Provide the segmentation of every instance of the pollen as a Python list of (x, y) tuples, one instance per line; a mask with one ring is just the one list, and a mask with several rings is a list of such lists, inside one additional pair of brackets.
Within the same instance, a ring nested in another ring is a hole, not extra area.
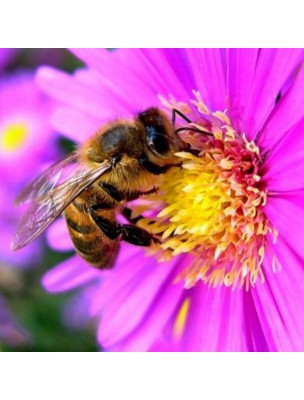
[(27, 126), (23, 123), (13, 123), (9, 125), (2, 131), (2, 133), (0, 139), (0, 146), (3, 150), (8, 151), (14, 151), (19, 149), (25, 142), (28, 136), (28, 130)]
[[(210, 113), (197, 92), (194, 102), (202, 116), (194, 124), (199, 130), (211, 132), (212, 136), (188, 131), (183, 138), (195, 151), (177, 153), (181, 160), (181, 167), (171, 169), (162, 177), (159, 193), (150, 197), (158, 210), (157, 217), (140, 219), (140, 225), (161, 238), (160, 251), (162, 259), (168, 259), (184, 253), (191, 254), (192, 262), (178, 275), (178, 280), (183, 279), (186, 288), (194, 286), (200, 280), (213, 287), (220, 285), (231, 286), (232, 288), (245, 286), (247, 290), (259, 280), (264, 281), (262, 265), (268, 241), (274, 242), (278, 232), (271, 225), (264, 213), (263, 209), (267, 202), (267, 190), (263, 182), (261, 171), (262, 160), (259, 148), (253, 141), (249, 141), (244, 133), (241, 134), (235, 131), (226, 113), (222, 112)], [(273, 264), (277, 262), (274, 257)]]

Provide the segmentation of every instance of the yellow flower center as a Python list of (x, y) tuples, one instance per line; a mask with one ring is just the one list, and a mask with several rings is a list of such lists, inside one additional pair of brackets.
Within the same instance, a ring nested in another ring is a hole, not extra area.
[(253, 141), (249, 142), (244, 134), (240, 135), (234, 130), (229, 119), (225, 113), (210, 113), (198, 95), (197, 105), (202, 114), (202, 120), (195, 124), (196, 128), (213, 133), (212, 137), (188, 131), (184, 138), (196, 150), (196, 154), (184, 152), (178, 154), (182, 161), (182, 168), (173, 168), (164, 175), (160, 184), (160, 193), (150, 196), (155, 208), (160, 210), (155, 218), (143, 218), (138, 224), (161, 238), (161, 257), (165, 259), (184, 253), (193, 255), (193, 262), (179, 275), (179, 279), (185, 279), (185, 287), (192, 287), (199, 279), (211, 286), (224, 285), (233, 287), (245, 285), (247, 289), (255, 284), (258, 278), (263, 279), (262, 264), (269, 237), (275, 242), (277, 233), (264, 214), (263, 209), (267, 201), (267, 191), (263, 184), (260, 172), (262, 161), (259, 149)]
[(25, 142), (28, 136), (28, 127), (23, 123), (13, 123), (9, 125), (8, 125), (1, 134), (0, 139), (0, 147), (5, 151), (11, 152), (17, 150), (22, 147), (22, 146)]

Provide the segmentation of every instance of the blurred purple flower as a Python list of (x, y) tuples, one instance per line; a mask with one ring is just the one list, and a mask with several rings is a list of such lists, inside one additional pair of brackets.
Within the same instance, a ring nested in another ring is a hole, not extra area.
[(21, 188), (41, 170), (49, 162), (58, 156), (58, 149), (56, 152), (56, 135), (47, 121), (47, 117), (50, 110), (50, 100), (40, 93), (34, 81), (33, 74), (24, 72), (0, 78), (0, 164), (1, 186), (0, 213), (0, 227), (2, 234), (0, 246), (0, 262), (21, 267), (39, 262), (40, 244), (36, 242), (17, 252), (11, 252), (10, 245), (21, 211), (14, 207), (14, 200)]
[(11, 48), (0, 48), (0, 70), (1, 72), (14, 57), (18, 50), (19, 49)]
[(20, 346), (28, 344), (31, 340), (28, 332), (17, 322), (8, 309), (4, 300), (0, 294), (0, 349), (1, 347), (1, 342), (13, 347)]
[[(304, 105), (304, 86), (303, 51), (294, 49), (241, 50), (177, 49), (118, 50), (111, 53), (101, 50), (87, 49), (73, 51), (89, 66), (71, 76), (51, 68), (40, 68), (38, 81), (43, 90), (59, 102), (51, 120), (55, 127), (75, 142), (82, 142), (104, 122), (119, 117), (131, 117), (137, 112), (151, 106), (162, 106), (161, 98), (176, 99), (175, 104), (185, 106), (193, 96), (192, 91), (196, 89), (196, 104), (200, 112), (199, 116), (190, 106), (188, 111), (194, 113), (194, 121), (206, 128), (208, 125), (220, 143), (222, 136), (233, 140), (223, 140), (221, 150), (229, 143), (238, 141), (235, 148), (228, 148), (233, 156), (244, 156), (241, 173), (243, 178), (248, 156), (252, 157), (247, 174), (254, 181), (242, 198), (244, 210), (251, 191), (257, 196), (264, 195), (265, 205), (257, 197), (247, 210), (254, 222), (238, 232), (239, 224), (235, 225), (241, 251), (248, 248), (253, 254), (241, 262), (235, 249), (236, 264), (231, 268), (231, 259), (224, 265), (233, 242), (219, 240), (226, 248), (206, 247), (206, 255), (202, 250), (200, 257), (205, 260), (211, 248), (214, 262), (198, 270), (188, 270), (195, 257), (191, 251), (179, 254), (166, 263), (160, 263), (155, 257), (147, 257), (142, 249), (124, 243), (113, 271), (100, 272), (90, 267), (76, 255), (51, 270), (43, 279), (44, 286), (51, 292), (66, 291), (86, 284), (84, 304), (89, 315), (99, 318), (98, 339), (103, 348), (110, 350), (255, 351), (304, 350), (304, 252), (303, 248), (304, 214), (304, 156), (303, 151)], [(53, 224), (48, 233), (49, 242), (56, 250), (64, 250), (73, 248), (62, 219)], [(175, 282), (177, 275), (187, 270), (191, 287), (186, 289), (183, 280)], [(230, 173), (235, 166), (230, 158), (221, 158), (222, 168)], [(230, 209), (226, 217), (237, 218), (240, 210)], [(207, 147), (215, 157), (214, 149), (205, 143), (197, 147), (201, 150)], [(232, 180), (234, 186), (233, 193), (245, 189)], [(197, 159), (189, 169), (196, 167), (203, 159)], [(274, 245), (273, 236), (278, 230), (278, 240)], [(259, 175), (252, 173), (251, 168), (258, 168)], [(255, 220), (257, 210), (261, 219)], [(228, 266), (235, 275), (227, 273)], [(206, 236), (203, 243), (213, 236)]]

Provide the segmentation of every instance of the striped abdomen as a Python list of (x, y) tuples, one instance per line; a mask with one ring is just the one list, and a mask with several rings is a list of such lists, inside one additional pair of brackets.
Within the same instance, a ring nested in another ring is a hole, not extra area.
[[(81, 257), (94, 266), (101, 269), (110, 268), (113, 266), (119, 249), (119, 240), (111, 240), (99, 229), (88, 211), (85, 198), (79, 197), (67, 207), (64, 213), (71, 238), (77, 251)], [(111, 220), (115, 220), (115, 209), (105, 209), (107, 210), (98, 211), (106, 218)]]

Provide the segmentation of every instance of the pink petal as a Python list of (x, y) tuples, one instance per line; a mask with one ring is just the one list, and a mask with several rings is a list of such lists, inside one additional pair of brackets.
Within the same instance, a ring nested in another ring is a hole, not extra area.
[(303, 120), (287, 132), (276, 146), (268, 155), (263, 168), (263, 177), (270, 192), (279, 193), (304, 189), (304, 134), (304, 118)]
[(71, 239), (68, 233), (68, 229), (67, 228), (65, 219), (61, 218), (56, 221), (48, 228), (47, 233), (47, 239), (50, 246), (51, 247), (56, 250), (61, 251), (70, 251), (74, 249), (74, 247)]
[(223, 65), (222, 57), (220, 49), (189, 49), (187, 53), (189, 60), (189, 65), (191, 66), (191, 70), (194, 76), (197, 86), (192, 88), (194, 90), (199, 90), (202, 97), (206, 103), (211, 109), (212, 111), (223, 110), (227, 109), (227, 101), (226, 80), (225, 71)]
[(247, 291), (243, 290), (244, 300), (244, 323), (247, 346), (246, 351), (265, 352), (270, 352), (269, 347), (261, 323), (253, 298), (252, 292), (257, 289), (253, 288), (252, 290)]
[(86, 327), (90, 325), (91, 319), (88, 310), (91, 301), (92, 293), (95, 289), (95, 287), (89, 284), (79, 292), (75, 295), (67, 300), (64, 306), (63, 313), (64, 324), (69, 328), (75, 330), (82, 330)]
[(300, 257), (304, 259), (304, 248), (303, 244), (304, 234), (304, 190), (293, 193), (292, 192), (280, 197), (273, 197), (269, 199), (265, 209), (265, 213), (274, 227), (278, 230), (279, 236), (283, 238), (289, 245)]
[[(303, 118), (304, 90), (304, 68), (302, 67), (296, 76), (290, 88), (281, 99), (275, 108), (273, 113), (269, 121), (263, 130), (261, 137), (259, 142), (263, 148), (272, 150), (274, 146), (278, 144), (280, 141), (285, 139), (285, 136), (289, 129), (293, 127), (299, 120)], [(299, 133), (304, 132), (300, 128)]]
[(233, 291), (229, 288), (224, 287), (208, 288), (204, 283), (198, 283), (194, 288), (189, 291), (190, 302), (189, 315), (186, 324), (185, 331), (180, 344), (182, 350), (187, 351), (239, 351), (246, 350), (246, 339), (243, 327), (243, 291), (238, 289)]
[[(141, 322), (146, 316), (150, 308), (152, 309), (154, 300), (173, 280), (173, 273), (174, 265), (166, 263), (157, 263), (157, 261), (151, 259), (144, 265), (137, 275), (124, 286), (109, 303), (106, 304), (102, 314), (103, 316), (98, 331), (98, 337), (101, 344), (107, 349), (129, 335)], [(101, 289), (101, 297), (103, 293)]]
[(80, 111), (83, 111), (96, 118), (104, 114), (103, 110), (107, 107), (108, 102), (105, 102), (104, 99), (97, 90), (96, 87), (94, 91), (90, 85), (90, 87), (79, 81), (73, 76), (50, 67), (40, 67), (36, 76), (36, 80), (40, 88), (49, 95), (57, 100), (61, 103), (72, 105)]
[(253, 298), (270, 351), (304, 351), (304, 307), (303, 309), (304, 299), (303, 283), (304, 277), (304, 265), (303, 261), (286, 243), (283, 239), (279, 239), (278, 243), (274, 247), (278, 258), (282, 265), (282, 271), (275, 274), (271, 269), (271, 257), (266, 257), (265, 266), (266, 281), (263, 285), (260, 281), (252, 291)]
[[(183, 286), (183, 282), (173, 283), (176, 275), (176, 263), (171, 265), (165, 264), (159, 264), (157, 269), (168, 268), (169, 275), (157, 289), (157, 295), (151, 291), (152, 275), (147, 276), (147, 281), (142, 283), (148, 288), (136, 288), (132, 293), (133, 299), (127, 300), (120, 308), (122, 309), (121, 313), (122, 317), (120, 323), (124, 318), (128, 319), (132, 315), (133, 320), (132, 301), (139, 304), (134, 309), (139, 317), (133, 321), (133, 327), (127, 332), (125, 325), (119, 342), (114, 340), (109, 345), (111, 350), (115, 349), (121, 351), (148, 351), (155, 341), (162, 337), (165, 327), (176, 310), (182, 296), (185, 291)], [(189, 262), (189, 257), (179, 257), (178, 264), (178, 269), (183, 269)], [(138, 292), (146, 292), (146, 305), (139, 301), (138, 303)], [(100, 325), (100, 341), (103, 346), (105, 344), (102, 334), (103, 325)], [(107, 320), (104, 324), (112, 324), (112, 320)], [(159, 271), (155, 270), (151, 273), (159, 273)], [(154, 268), (149, 263), (149, 268)]]
[[(80, 58), (93, 70), (98, 72), (104, 94), (107, 101), (109, 96), (114, 99), (118, 105), (123, 103), (126, 112), (136, 112), (148, 107), (159, 105), (158, 94), (168, 95), (177, 92), (173, 90), (180, 81), (172, 78), (167, 82), (162, 75), (166, 71), (160, 63), (153, 59), (152, 64), (149, 61), (149, 54), (153, 49), (121, 49), (110, 52), (99, 49), (72, 49), (73, 53)], [(159, 52), (156, 56), (160, 56)]]
[[(110, 303), (114, 300), (128, 283), (131, 280), (142, 270), (143, 266), (148, 260), (145, 256), (143, 249), (125, 243), (121, 243), (119, 254), (114, 268), (110, 271), (106, 279), (101, 284), (100, 288), (97, 290), (96, 295), (92, 300), (90, 311), (91, 315), (95, 315), (101, 311), (105, 304)], [(100, 294), (102, 289), (102, 295)]]
[(303, 49), (261, 49), (259, 55), (254, 76), (252, 82), (251, 89), (248, 94), (247, 103), (244, 112), (244, 130), (249, 138), (254, 138), (261, 129), (267, 118), (274, 107), (277, 96), (290, 75), (299, 65), (300, 60), (303, 55)]
[(101, 278), (103, 273), (103, 272), (93, 268), (86, 263), (77, 255), (72, 257), (61, 263), (51, 270), (45, 274), (42, 280), (42, 284), (47, 291), (55, 293), (58, 292), (63, 292), (72, 289), (89, 282), (97, 278)]
[[(109, 53), (100, 49), (72, 49), (73, 53), (79, 57), (98, 73), (103, 86), (114, 92), (118, 102), (124, 102), (128, 110), (136, 110), (160, 104), (156, 96), (160, 94), (166, 97), (172, 94), (178, 100), (187, 102), (192, 95), (192, 90), (199, 90), (215, 110), (226, 108), (226, 94), (221, 51), (216, 49), (121, 49)], [(115, 79), (108, 79), (114, 75)]]
[(229, 106), (228, 108), (230, 117), (233, 122), (235, 128), (239, 130), (239, 132), (243, 132), (243, 117), (245, 108), (247, 104), (248, 93), (252, 86), (252, 81), (254, 76), (259, 50), (257, 49), (227, 49), (227, 90), (229, 94)]
[[(149, 351), (156, 341), (161, 337), (168, 322), (172, 316), (178, 305), (184, 292), (183, 283), (173, 284), (169, 281), (167, 287), (160, 291), (154, 300), (152, 306), (137, 328), (121, 342), (113, 346), (120, 351)], [(165, 351), (167, 351), (166, 347)]]
[[(191, 73), (187, 64), (185, 49), (153, 49), (141, 49), (133, 50), (132, 55), (135, 53), (138, 59), (143, 66), (143, 72), (148, 75), (141, 78), (146, 80), (146, 85), (150, 87), (152, 81), (157, 88), (156, 95), (160, 94), (166, 97), (172, 94), (177, 99), (180, 101), (188, 101), (192, 91), (195, 87), (195, 82), (191, 80)], [(135, 66), (134, 73), (138, 74), (138, 63), (131, 66)], [(187, 75), (188, 79), (184, 79)]]
[(73, 108), (64, 107), (60, 107), (55, 110), (50, 120), (54, 128), (64, 134), (69, 139), (78, 143), (82, 143), (89, 137), (96, 132), (98, 128), (104, 124), (104, 121), (89, 116), (84, 112), (80, 112)]

